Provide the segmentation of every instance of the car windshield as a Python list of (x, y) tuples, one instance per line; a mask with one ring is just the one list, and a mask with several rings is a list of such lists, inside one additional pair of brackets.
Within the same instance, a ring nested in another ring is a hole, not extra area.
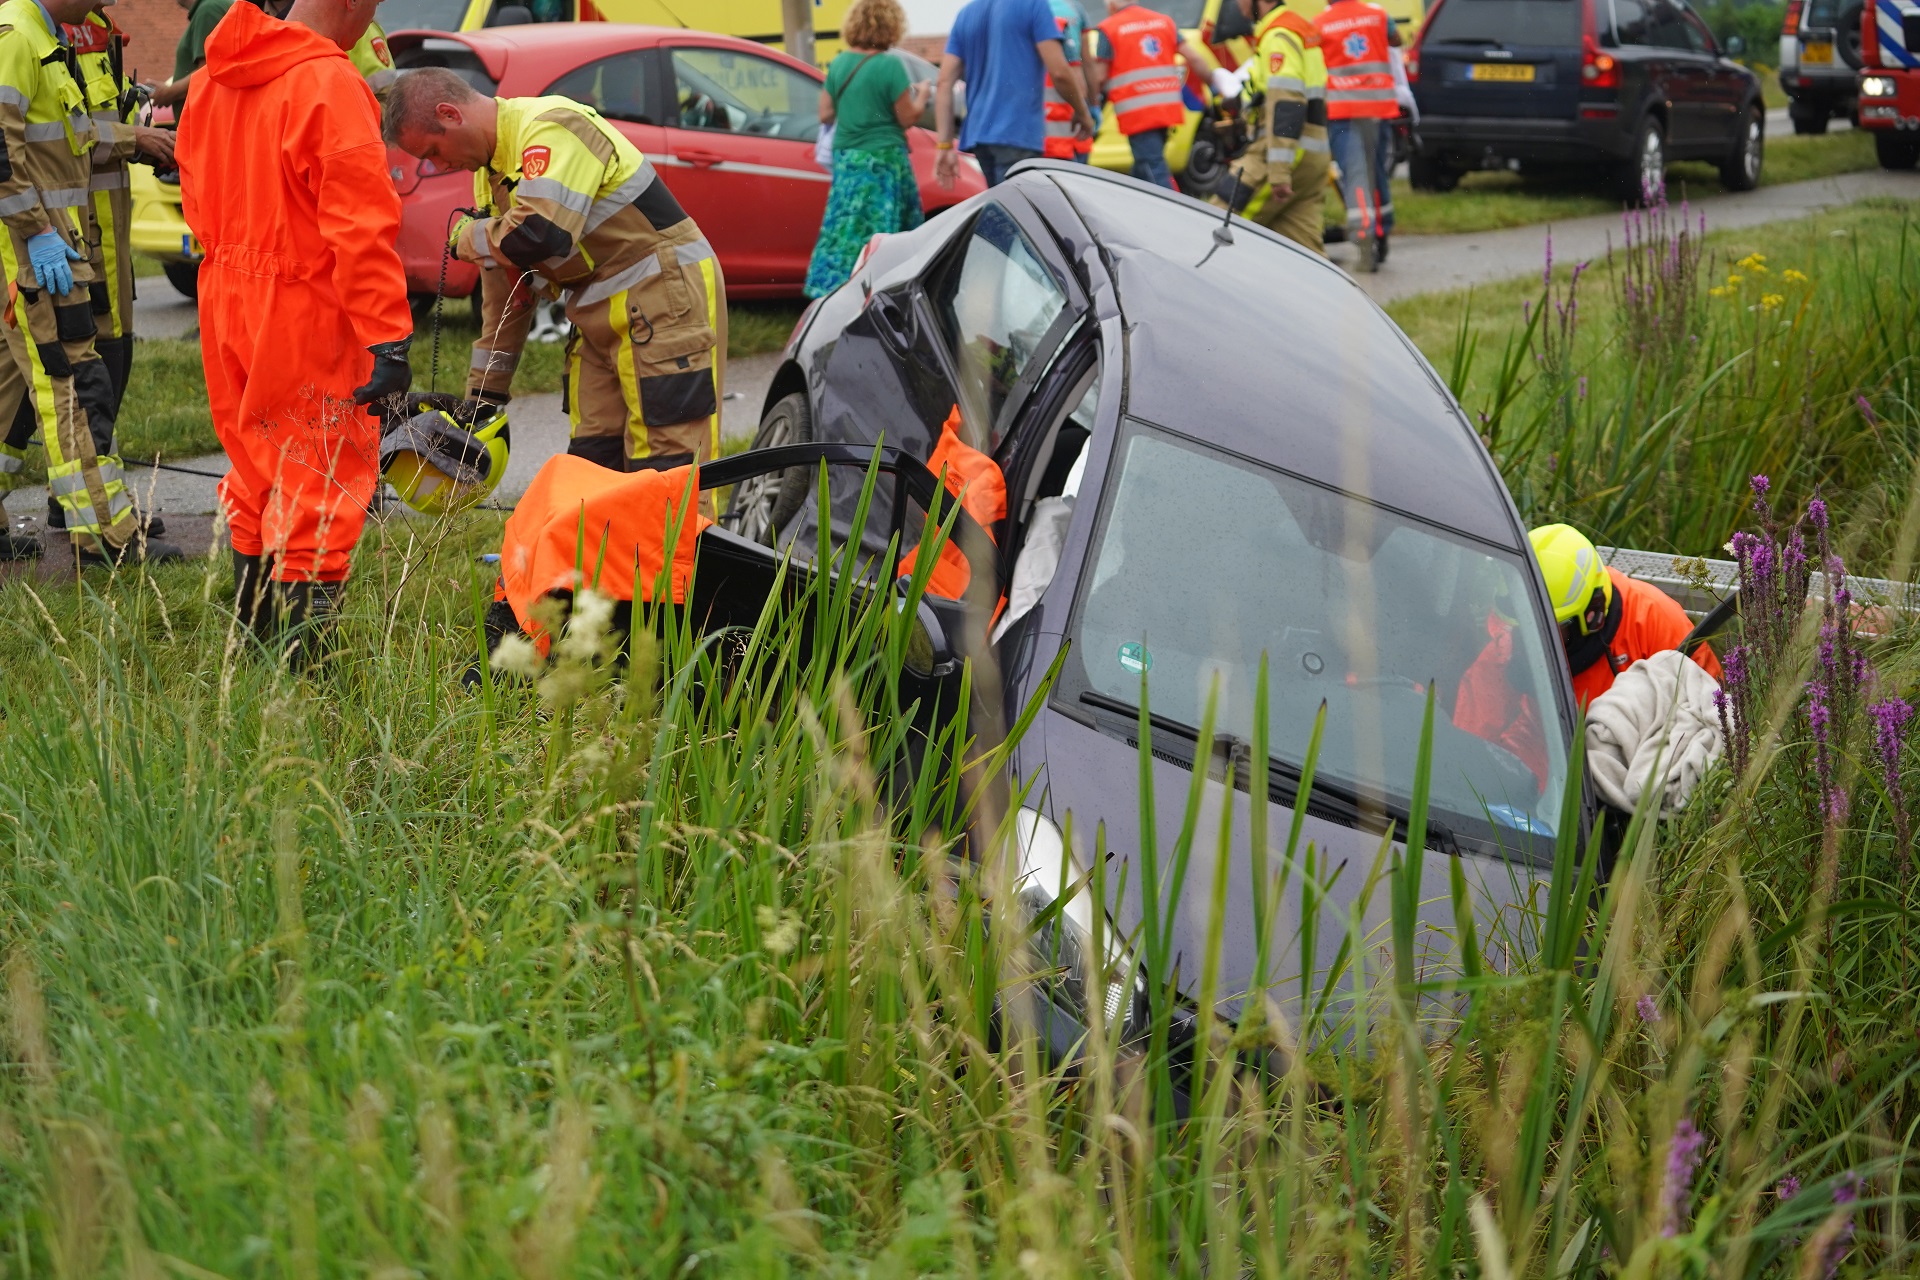
[(377, 19), (385, 30), (392, 31), (413, 29), (457, 31), (469, 7), (468, 0), (382, 0), (377, 9)]
[(1581, 8), (1577, 0), (1450, 0), (1433, 12), (1422, 43), (1459, 43), (1501, 46), (1579, 46), (1581, 39)]
[(1262, 653), (1267, 659), (1270, 751), (1282, 764), (1303, 764), (1319, 707), (1328, 707), (1317, 776), (1336, 787), (1403, 809), (1411, 796), (1428, 690), (1435, 692), (1431, 813), (1450, 831), (1521, 848), (1516, 832), (1547, 835), (1558, 821), (1567, 758), (1542, 629), (1535, 624), (1521, 559), (1369, 503), (1142, 424), (1129, 423), (1110, 484), (1077, 616), (1064, 696), (1083, 705), (1137, 708), (1144, 675), (1154, 714), (1197, 727), (1217, 686), (1215, 731), (1251, 739), (1252, 697)]

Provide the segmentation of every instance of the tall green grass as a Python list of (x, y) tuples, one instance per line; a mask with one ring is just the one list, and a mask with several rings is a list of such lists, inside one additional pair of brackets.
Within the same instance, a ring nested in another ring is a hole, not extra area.
[(1820, 489), (1867, 522), (1870, 559), (1885, 565), (1920, 436), (1914, 389), (1920, 377), (1920, 294), (1902, 284), (1920, 270), (1920, 224), (1906, 202), (1873, 202), (1847, 215), (1702, 240), (1699, 223), (1675, 208), (1665, 235), (1643, 224), (1637, 247), (1623, 243), (1572, 280), (1563, 265), (1508, 313), (1503, 291), (1492, 316), (1454, 310), (1450, 343), (1429, 332), (1424, 343), (1491, 448), (1528, 522), (1567, 520), (1606, 543), (1715, 556), (1743, 517), (1749, 475), (1769, 474), (1791, 509)]
[[(220, 565), (0, 594), (0, 941), (6, 955), (6, 1074), (0, 1078), (0, 1263), (10, 1275), (1251, 1274), (1538, 1275), (1823, 1274), (1829, 1251), (1855, 1269), (1905, 1265), (1911, 1192), (1893, 1092), (1839, 1089), (1818, 1017), (1836, 998), (1823, 961), (1843, 911), (1769, 920), (1738, 829), (1779, 758), (1692, 821), (1685, 874), (1646, 813), (1632, 818), (1609, 877), (1569, 807), (1556, 853), (1516, 912), (1493, 914), (1459, 859), (1433, 884), (1384, 837), (1367, 866), (1331, 867), (1302, 831), (1200, 819), (1222, 779), (1196, 774), (1175, 848), (1139, 851), (1149, 910), (1130, 946), (1149, 974), (1150, 1030), (1127, 1043), (1097, 1015), (1073, 1065), (1050, 1065), (1030, 1016), (1056, 983), (1011, 885), (1004, 797), (989, 785), (1005, 746), (903, 700), (914, 615), (828, 574), (782, 589), (751, 629), (702, 637), (672, 610), (643, 611), (628, 666), (611, 664), (607, 636), (583, 630), (537, 683), (488, 672), (473, 694), (458, 679), (476, 658), (497, 524), (474, 521), (374, 528), (347, 606), (341, 661), (312, 682), (281, 674), (244, 643), (222, 599)], [(1268, 937), (1261, 969), (1308, 1014), (1220, 989), (1213, 957), (1236, 912), (1269, 924), (1289, 900), (1311, 903), (1301, 935)], [(1167, 910), (1177, 901), (1205, 903), (1211, 940), (1188, 1021), (1168, 987)], [(1196, 849), (1263, 868), (1252, 904), (1187, 876)], [(1667, 1173), (1681, 1121), (1707, 1135), (1698, 1172)], [(1347, 943), (1333, 972), (1311, 970), (1315, 932)], [(1340, 876), (1365, 886), (1350, 912), (1329, 906)], [(1107, 859), (1094, 856), (1089, 890), (1104, 901)], [(1417, 923), (1437, 903), (1450, 926)]]

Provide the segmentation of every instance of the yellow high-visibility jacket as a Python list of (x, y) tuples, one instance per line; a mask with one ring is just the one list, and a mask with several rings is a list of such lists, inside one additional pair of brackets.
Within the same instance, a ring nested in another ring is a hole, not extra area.
[(1270, 182), (1285, 183), (1301, 151), (1328, 152), (1325, 101), (1327, 74), (1318, 31), (1311, 22), (1292, 12), (1283, 4), (1267, 14), (1255, 28), (1256, 50), (1248, 83), (1254, 91), (1265, 95), (1266, 158)]

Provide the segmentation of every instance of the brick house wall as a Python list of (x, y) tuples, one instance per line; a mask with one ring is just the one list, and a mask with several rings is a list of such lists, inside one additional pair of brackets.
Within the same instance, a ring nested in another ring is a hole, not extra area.
[(116, 0), (107, 13), (126, 35), (125, 66), (130, 76), (137, 71), (139, 80), (159, 83), (171, 77), (176, 46), (187, 24), (187, 11), (175, 0)]
[(940, 62), (946, 46), (947, 37), (944, 33), (936, 35), (909, 35), (900, 40), (900, 47), (938, 66)]

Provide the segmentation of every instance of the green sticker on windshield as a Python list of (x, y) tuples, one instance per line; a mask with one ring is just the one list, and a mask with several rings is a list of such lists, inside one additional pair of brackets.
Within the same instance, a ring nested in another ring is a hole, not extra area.
[(1152, 664), (1152, 656), (1145, 646), (1137, 642), (1129, 641), (1121, 645), (1117, 652), (1119, 664), (1131, 674), (1137, 675), (1150, 671)]

